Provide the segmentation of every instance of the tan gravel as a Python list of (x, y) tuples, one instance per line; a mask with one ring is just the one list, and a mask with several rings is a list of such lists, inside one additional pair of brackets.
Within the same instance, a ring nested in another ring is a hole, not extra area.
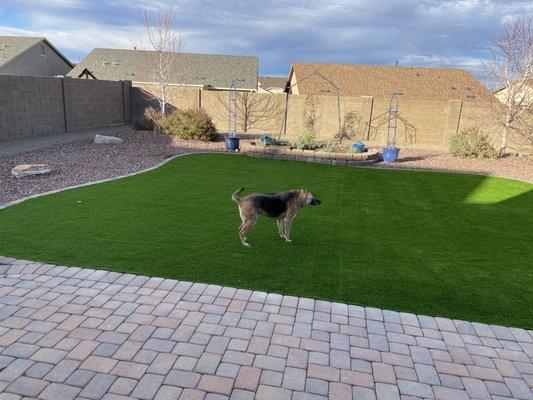
[[(0, 156), (0, 205), (25, 197), (57, 189), (120, 176), (147, 169), (174, 155), (190, 152), (213, 151), (221, 151), (225, 148), (223, 142), (208, 143), (204, 142), (172, 140), (169, 136), (147, 132), (113, 134), (123, 139), (123, 143), (118, 145), (102, 144), (93, 144), (92, 138), (64, 144), (54, 144), (47, 147), (30, 151), (9, 155)], [(22, 178), (18, 179), (11, 176), (11, 170), (16, 164), (43, 163), (50, 165), (53, 171), (49, 174)]]
[(452, 172), (470, 173), (494, 176), (504, 177), (523, 181), (533, 183), (533, 162), (526, 157), (513, 155), (496, 159), (482, 159), (484, 158), (464, 159), (454, 157), (444, 150), (440, 150), (409, 148), (401, 148), (399, 156), (399, 160), (394, 164), (377, 163), (372, 166), (374, 168), (396, 168), (419, 169)]
[[(90, 139), (64, 144), (54, 144), (44, 148), (10, 155), (0, 156), (0, 204), (7, 203), (24, 197), (57, 189), (99, 180), (117, 177), (149, 168), (172, 156), (189, 152), (216, 151), (224, 151), (224, 142), (207, 143), (203, 142), (177, 140), (165, 135), (148, 132), (124, 133), (114, 134), (125, 141), (119, 145), (96, 145)], [(381, 163), (375, 164), (370, 168), (403, 168), (474, 173), (506, 177), (533, 183), (533, 164), (522, 157), (512, 156), (500, 159), (461, 159), (452, 157), (443, 150), (405, 148), (400, 151), (400, 160), (392, 166)], [(46, 163), (52, 167), (52, 174), (17, 179), (11, 176), (11, 170), (15, 165), (28, 163)]]

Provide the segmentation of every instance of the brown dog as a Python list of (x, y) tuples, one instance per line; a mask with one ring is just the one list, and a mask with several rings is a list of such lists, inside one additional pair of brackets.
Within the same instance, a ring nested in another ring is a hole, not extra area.
[(256, 224), (259, 213), (277, 220), (279, 236), (287, 242), (290, 242), (290, 234), (292, 222), (297, 213), (304, 207), (308, 205), (320, 205), (321, 201), (317, 199), (306, 189), (301, 189), (273, 194), (253, 193), (242, 198), (237, 195), (245, 188), (241, 188), (232, 193), (232, 199), (237, 202), (242, 223), (239, 229), (239, 237), (243, 246), (249, 247), (245, 236), (253, 227)]

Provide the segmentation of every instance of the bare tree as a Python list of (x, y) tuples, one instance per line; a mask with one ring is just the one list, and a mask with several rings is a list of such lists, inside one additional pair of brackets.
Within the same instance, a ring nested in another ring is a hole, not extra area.
[(498, 92), (499, 102), (494, 98), (490, 97), (490, 114), (495, 124), (501, 132), (501, 143), (499, 149), (500, 155), (506, 152), (510, 136), (516, 133), (527, 136), (530, 142), (532, 138), (531, 116), (532, 112), (533, 98), (527, 95), (529, 82), (533, 77), (533, 31), (532, 24), (533, 16), (506, 21), (493, 39), (489, 47), (491, 56), (483, 65), (489, 81)]
[[(236, 105), (237, 121), (240, 125), (242, 132), (246, 133), (255, 128), (260, 128), (265, 129), (264, 125), (272, 125), (272, 122), (279, 118), (281, 124), (281, 106), (276, 100), (276, 95), (268, 94), (263, 94), (252, 92), (236, 92)], [(229, 109), (228, 92), (220, 92), (218, 96), (218, 101), (222, 106), (221, 111), (225, 114), (229, 113)]]
[(185, 38), (175, 30), (176, 16), (175, 8), (169, 7), (167, 8), (159, 8), (154, 13), (150, 13), (144, 9), (139, 11), (139, 20), (142, 25), (146, 37), (144, 41), (134, 42), (134, 46), (139, 52), (138, 56), (142, 64), (148, 83), (155, 82), (156, 90), (154, 96), (157, 98), (162, 116), (164, 116), (167, 110), (167, 104), (169, 101), (169, 88), (174, 81), (178, 73), (184, 71), (178, 71), (178, 58), (185, 42)]

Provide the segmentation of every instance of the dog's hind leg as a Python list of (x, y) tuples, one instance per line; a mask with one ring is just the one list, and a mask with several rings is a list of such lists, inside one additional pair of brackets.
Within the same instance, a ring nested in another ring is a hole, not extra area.
[(250, 246), (247, 242), (246, 235), (255, 225), (257, 221), (257, 215), (253, 216), (252, 216), (244, 221), (239, 231), (239, 235), (241, 242), (245, 248)]
[(289, 216), (285, 218), (283, 223), (284, 227), (284, 237), (286, 242), (291, 242), (290, 235), (291, 231), (292, 223), (294, 216)]
[(278, 219), (277, 222), (279, 236), (283, 239), (285, 239), (285, 230), (284, 219)]

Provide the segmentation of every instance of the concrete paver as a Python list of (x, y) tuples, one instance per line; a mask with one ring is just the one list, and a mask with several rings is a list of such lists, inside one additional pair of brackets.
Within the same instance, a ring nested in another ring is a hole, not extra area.
[(0, 257), (0, 399), (36, 398), (41, 399), (265, 399), (269, 400), (346, 399), (533, 399), (533, 333), (526, 330), (398, 312), (270, 293), (112, 272), (63, 267)]

